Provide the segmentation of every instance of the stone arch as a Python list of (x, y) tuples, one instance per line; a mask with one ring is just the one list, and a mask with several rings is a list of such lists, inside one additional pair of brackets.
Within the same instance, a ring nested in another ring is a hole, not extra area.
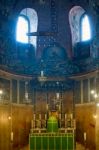
[[(30, 30), (28, 31), (33, 32), (37, 32), (38, 24), (38, 17), (37, 13), (34, 9), (30, 8), (25, 8), (22, 10), (21, 11), (19, 14), (19, 16), (22, 15), (27, 17), (29, 21), (30, 26)], [(37, 36), (32, 36), (30, 37), (29, 38), (29, 43), (33, 45), (36, 50), (37, 40)]]
[(80, 6), (75, 6), (71, 8), (69, 12), (69, 22), (71, 30), (72, 44), (74, 47), (75, 43), (76, 43), (80, 41), (80, 20), (81, 16), (85, 13), (85, 10)]

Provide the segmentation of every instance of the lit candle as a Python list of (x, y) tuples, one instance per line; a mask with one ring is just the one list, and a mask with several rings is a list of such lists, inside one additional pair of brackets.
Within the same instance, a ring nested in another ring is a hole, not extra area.
[(96, 94), (95, 93), (94, 98), (97, 98), (99, 96)]
[(0, 90), (0, 95), (4, 94), (3, 93), (3, 90)]
[(9, 116), (8, 119), (11, 120), (11, 116)]
[(56, 96), (58, 100), (59, 98), (59, 93), (56, 93)]
[(94, 94), (96, 92), (93, 90), (91, 90), (91, 94)]
[(99, 107), (99, 103), (97, 103), (96, 106)]
[(25, 98), (28, 99), (28, 93), (26, 91), (25, 96)]

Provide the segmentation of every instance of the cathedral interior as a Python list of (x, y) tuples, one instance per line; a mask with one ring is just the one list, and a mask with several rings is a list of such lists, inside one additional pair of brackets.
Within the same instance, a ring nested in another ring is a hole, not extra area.
[(99, 150), (99, 75), (99, 9), (99, 1), (97, 0), (71, 0), (0, 0), (0, 150), (76, 150), (76, 143), (83, 145), (85, 150)]

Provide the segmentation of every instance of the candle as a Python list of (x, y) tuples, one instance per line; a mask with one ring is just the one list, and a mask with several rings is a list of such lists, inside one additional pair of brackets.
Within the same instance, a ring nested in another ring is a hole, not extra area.
[(73, 119), (73, 114), (69, 115), (71, 116), (71, 119)]
[(35, 119), (35, 113), (34, 115), (34, 121)]
[(67, 118), (67, 114), (65, 114), (65, 120)]
[(28, 99), (28, 93), (26, 91), (25, 95), (25, 99)]
[(11, 132), (11, 141), (13, 141), (13, 132)]
[(86, 141), (86, 132), (84, 132), (84, 141)]
[(39, 114), (39, 119), (41, 119), (41, 114)]
[(56, 93), (56, 98), (59, 99), (59, 93)]
[(49, 107), (47, 103), (46, 107), (47, 111)]

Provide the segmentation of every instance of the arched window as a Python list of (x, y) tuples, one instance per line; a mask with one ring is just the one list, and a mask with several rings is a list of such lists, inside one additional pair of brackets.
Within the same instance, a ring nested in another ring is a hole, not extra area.
[(91, 31), (89, 18), (85, 13), (81, 18), (81, 41), (86, 41), (91, 39)]
[(38, 21), (38, 17), (36, 11), (34, 9), (28, 8), (26, 8), (22, 10), (19, 15), (16, 28), (16, 40), (19, 42), (25, 43), (29, 43), (33, 45), (34, 47), (35, 48), (36, 48), (36, 44), (37, 38), (36, 36), (30, 36), (30, 37), (26, 35), (26, 33), (31, 32), (37, 32)]
[(85, 41), (91, 39), (91, 29), (89, 19), (87, 15), (85, 14), (85, 10), (80, 6), (74, 6), (69, 12), (69, 20), (71, 32), (72, 42), (73, 47), (76, 43), (83, 41)]
[(18, 42), (27, 43), (29, 42), (29, 37), (26, 35), (29, 31), (29, 23), (27, 19), (26, 18), (26, 17), (20, 15), (18, 18), (17, 27), (16, 31), (17, 29), (16, 35), (16, 39)]

